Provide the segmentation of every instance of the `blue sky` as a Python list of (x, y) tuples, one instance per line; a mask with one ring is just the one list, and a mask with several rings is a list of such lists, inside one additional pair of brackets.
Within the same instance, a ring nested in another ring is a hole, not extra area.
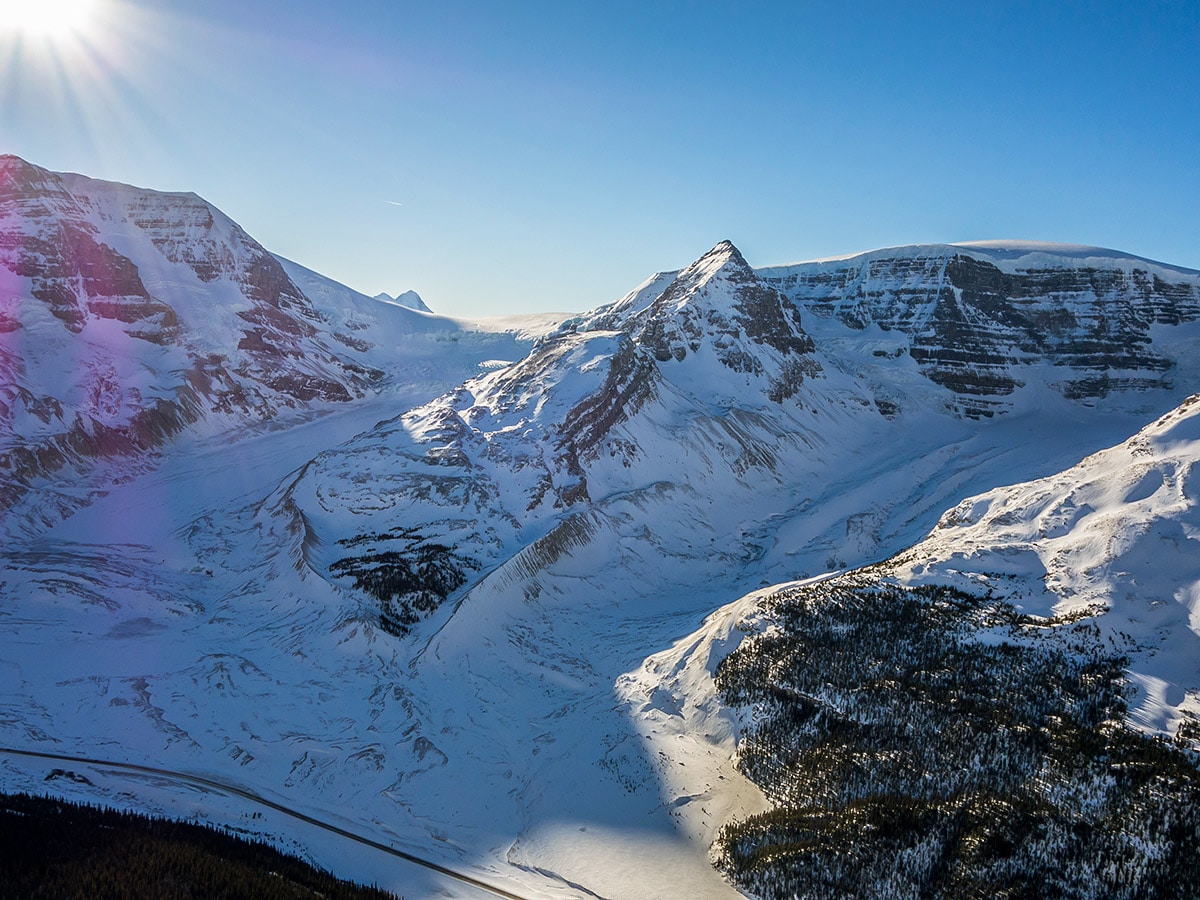
[(79, 36), (39, 44), (0, 34), (0, 147), (41, 165), (167, 190), (194, 190), (226, 211), (267, 247), (366, 292), (418, 290), (435, 310), (469, 316), (587, 308), (616, 298), (652, 272), (685, 265), (721, 239), (731, 238), (755, 266), (917, 242), (1015, 238), (1093, 243), (1200, 269), (1200, 3), (662, 3), (310, 2), (98, 0), (92, 21)]

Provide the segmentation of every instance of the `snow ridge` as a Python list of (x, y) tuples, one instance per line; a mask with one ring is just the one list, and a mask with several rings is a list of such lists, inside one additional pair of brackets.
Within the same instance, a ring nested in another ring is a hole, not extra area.
[[(656, 274), (611, 306), (573, 317), (469, 324), (367, 297), (268, 252), (195, 195), (164, 195), (49, 173), (8, 157), (0, 161), (0, 272), (5, 330), (0, 336), (4, 460), (33, 459), (7, 509), (2, 621), (12, 641), (0, 668), (0, 727), (11, 744), (47, 744), (229, 778), (393, 843), (413, 845), (541, 896), (736, 896), (709, 864), (709, 845), (727, 816), (755, 813), (767, 801), (734, 765), (746, 715), (719, 703), (713, 675), (744, 638), (769, 628), (757, 591), (894, 556), (893, 581), (993, 586), (1029, 615), (1086, 613), (1131, 656), (1139, 724), (1178, 735), (1195, 703), (1194, 650), (1192, 404), (1129, 444), (1093, 457), (1184, 400), (1196, 375), (1197, 279), (1184, 271), (1060, 248), (905, 247), (838, 262), (755, 270), (725, 241), (682, 270)], [(162, 807), (257, 827), (239, 813), (107, 776), (96, 797), (149, 796)], [(147, 441), (130, 422), (162, 401), (179, 415), (146, 422)], [(317, 845), (331, 866), (343, 848)]]

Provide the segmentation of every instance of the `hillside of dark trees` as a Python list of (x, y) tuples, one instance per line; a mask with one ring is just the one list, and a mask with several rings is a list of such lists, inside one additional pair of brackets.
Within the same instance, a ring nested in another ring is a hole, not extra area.
[(0, 899), (43, 898), (50, 900), (142, 900), (199, 900), (203, 898), (287, 900), (298, 898), (328, 898), (332, 900), (396, 900), (395, 894), (343, 880), (259, 841), (252, 841), (209, 827), (22, 794), (0, 795)]
[(1170, 742), (1138, 732), (1128, 724), (1126, 666), (1087, 618), (1034, 619), (996, 599), (941, 586), (911, 588), (848, 576), (781, 591), (764, 602), (773, 626), (748, 639), (717, 668), (716, 682), (725, 702), (751, 709), (750, 724), (739, 744), (739, 766), (773, 801), (772, 811), (728, 824), (717, 841), (718, 864), (738, 886), (762, 898), (1172, 898), (1200, 896), (1200, 772), (1187, 741)]

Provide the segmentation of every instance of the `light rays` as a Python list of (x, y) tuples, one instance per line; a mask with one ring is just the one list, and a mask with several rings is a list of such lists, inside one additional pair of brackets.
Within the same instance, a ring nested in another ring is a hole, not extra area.
[(100, 0), (0, 0), (0, 32), (13, 32), (25, 39), (37, 39), (54, 42), (85, 31)]
[(7, 138), (0, 152), (19, 152), (54, 166), (56, 158), (100, 160), (89, 171), (121, 173), (135, 157), (162, 155), (178, 147), (188, 129), (188, 112), (199, 95), (221, 80), (220, 66), (213, 66), (213, 46), (221, 47), (217, 30), (204, 21), (140, 0), (0, 0), (0, 138)]
[(113, 112), (113, 80), (119, 80), (121, 61), (126, 52), (122, 27), (133, 7), (119, 0), (0, 0), (0, 132), (18, 138), (52, 128), (58, 135), (93, 151), (98, 145), (96, 127)]

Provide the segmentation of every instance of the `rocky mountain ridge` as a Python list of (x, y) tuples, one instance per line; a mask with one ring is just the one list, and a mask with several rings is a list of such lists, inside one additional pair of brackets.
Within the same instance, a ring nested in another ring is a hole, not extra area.
[[(248, 428), (280, 417), (309, 415), (375, 394), (400, 377), (403, 392), (429, 381), (431, 346), (413, 346), (412, 334), (465, 335), (463, 324), (442, 318), (422, 319), (397, 304), (382, 304), (342, 287), (326, 292), (321, 277), (272, 256), (244, 230), (195, 194), (154, 192), (77, 175), (53, 173), (12, 156), (0, 157), (0, 460), (9, 476), (0, 487), (0, 510), (12, 511), (21, 528), (38, 528), (86, 502), (109, 481), (140, 469), (151, 452), (188, 429)], [(481, 335), (474, 337), (476, 363), (528, 343)], [(443, 390), (472, 372), (472, 365), (435, 377), (428, 396)], [(293, 276), (317, 289), (322, 304), (316, 305)], [(55, 489), (57, 480), (84, 487)]]
[[(525, 358), (319, 458), (285, 498), (284, 509), (301, 509), (324, 545), (392, 534), (412, 551), (414, 534), (435, 546), (456, 548), (466, 567), (438, 584), (469, 592), (474, 577), (559, 526), (574, 510), (593, 513), (611, 497), (627, 497), (687, 480), (692, 487), (734, 481), (716, 490), (730, 502), (753, 472), (766, 476), (782, 517), (806, 501), (782, 482), (787, 476), (830, 477), (811, 453), (889, 440), (890, 422), (933, 416), (951, 440), (924, 439), (932, 453), (965, 439), (1000, 450), (979, 422), (1023, 408), (1019, 398), (1028, 396), (1048, 423), (1065, 415), (1090, 419), (1097, 396), (1073, 389), (1089, 378), (1106, 378), (1107, 408), (1133, 412), (1180, 397), (1173, 380), (1193, 368), (1185, 336), (1163, 337), (1163, 329), (1184, 329), (1194, 316), (1200, 275), (1114, 254), (1084, 257), (1085, 270), (1044, 246), (901, 248), (849, 260), (755, 271), (727, 240), (681, 271), (658, 274), (616, 303), (567, 320)], [(883, 524), (903, 506), (876, 505), (849, 511), (830, 561), (869, 558), (902, 523)], [(397, 561), (385, 544), (376, 542), (364, 556), (325, 560), (316, 566), (327, 578), (333, 567), (367, 585), (371, 559)], [(407, 626), (437, 604), (419, 590), (379, 597), (384, 604), (398, 603)], [(1083, 323), (1105, 321), (1116, 307), (1129, 313), (1108, 333), (1111, 353), (1079, 339)], [(385, 487), (352, 488), (354, 471), (390, 466)], [(926, 363), (936, 341), (938, 364), (960, 368), (976, 380), (951, 383)], [(974, 316), (949, 330), (946, 310), (969, 309)], [(812, 285), (856, 284), (835, 298)], [(953, 334), (991, 347), (982, 349), (950, 344)], [(854, 310), (870, 312), (879, 322), (854, 319)], [(983, 386), (1003, 373), (1004, 389)], [(994, 353), (998, 340), (1018, 355)], [(405, 555), (404, 573), (417, 563)]]
[(978, 418), (1011, 408), (1014, 391), (1039, 380), (1064, 397), (1092, 403), (1116, 392), (1173, 389), (1183, 358), (1157, 345), (1155, 338), (1161, 328), (1196, 322), (1200, 315), (1200, 273), (1097, 248), (1023, 242), (983, 242), (961, 245), (932, 245), (876, 251), (842, 259), (759, 269), (761, 278), (778, 288), (814, 319), (831, 321), (864, 335), (875, 328), (899, 339), (895, 346), (875, 352), (909, 357), (923, 376), (949, 390), (965, 415)]
[[(1107, 251), (1003, 245), (894, 248), (848, 260), (755, 270), (725, 241), (682, 270), (656, 274), (614, 304), (558, 322), (469, 324), (376, 301), (259, 247), (203, 201), (34, 171), (0, 197), (0, 307), (16, 327), (3, 334), (6, 448), (35, 448), (80, 420), (81, 434), (128, 430), (131, 416), (190, 387), (195, 413), (149, 448), (82, 454), (6, 482), (19, 496), (7, 513), (0, 622), (11, 637), (0, 671), (0, 728), (7, 743), (208, 773), (360, 832), (544, 896), (736, 896), (707, 856), (726, 823), (769, 813), (782, 794), (748, 779), (773, 765), (769, 741), (742, 755), (757, 710), (714, 686), (721, 661), (810, 613), (824, 622), (823, 654), (853, 633), (873, 641), (830, 674), (828, 697), (804, 683), (752, 678), (786, 719), (812, 699), (836, 730), (841, 701), (906, 685), (899, 709), (931, 694), (940, 713), (970, 698), (1022, 762), (1060, 719), (1072, 753), (1094, 744), (1074, 712), (1111, 724), (1121, 714), (1123, 666), (1087, 667), (1073, 647), (1130, 653), (1132, 724), (1178, 737), (1195, 702), (1188, 672), (1152, 667), (1193, 646), (1191, 405), (1080, 478), (1059, 475), (1181, 403), (1197, 378), (1194, 274)], [(86, 789), (107, 801), (130, 797), (255, 831), (265, 828), (236, 806), (105, 773)], [(1000, 655), (999, 680), (946, 690), (948, 663), (893, 672), (892, 637), (969, 662)], [(965, 847), (1004, 848), (1013, 828), (959, 829), (964, 817), (1009, 809), (1010, 796), (922, 807)], [(1019, 656), (1069, 687), (1057, 698), (1005, 695)], [(287, 390), (269, 379), (285, 371), (342, 385), (350, 399)], [(1050, 629), (1065, 638), (1006, 652), (1000, 628)], [(912, 872), (940, 858), (924, 838), (900, 849)], [(860, 723), (850, 722), (830, 747), (859, 762)], [(980, 755), (962, 719), (945, 737), (964, 758)], [(217, 355), (211, 390), (181, 375)], [(1058, 767), (1046, 785), (1087, 800)], [(1014, 810), (1037, 817), (1044, 797), (1023, 794)], [(1125, 611), (1122, 625), (1093, 610), (1102, 598)], [(112, 365), (95, 392), (76, 373)], [(1130, 816), (1147, 848), (1159, 824)], [(329, 838), (327, 864), (357, 865)], [(1080, 381), (1107, 376), (1104, 396), (1076, 389)], [(25, 770), (9, 760), (0, 773), (17, 783)], [(869, 671), (870, 692), (845, 674)], [(921, 643), (930, 621), (945, 640)], [(66, 498), (37, 518), (54, 491)]]
[[(395, 581), (397, 588), (378, 591), (389, 626), (403, 630), (437, 605), (409, 575), (418, 568), (437, 569), (438, 603), (448, 595), (443, 586), (462, 587), (524, 547), (544, 546), (560, 528), (578, 538), (579, 529), (614, 502), (692, 506), (711, 481), (736, 492), (757, 489), (786, 493), (784, 460), (809, 454), (816, 438), (807, 419), (818, 406), (826, 415), (851, 421), (870, 409), (870, 403), (842, 373), (827, 378), (796, 310), (776, 291), (760, 282), (733, 245), (724, 242), (683, 271), (645, 309), (609, 311), (573, 320), (540, 342), (524, 360), (466, 383), (463, 387), (320, 456), (275, 502), (284, 516), (299, 509), (318, 546), (364, 547), (364, 555), (314, 562), (319, 572), (352, 574), (361, 586)], [(453, 572), (438, 568), (429, 553), (454, 547)], [(380, 474), (369, 483), (358, 482), (352, 473), (366, 469)], [(367, 576), (372, 564), (385, 568), (386, 575)], [(695, 499), (675, 497), (684, 490)]]

